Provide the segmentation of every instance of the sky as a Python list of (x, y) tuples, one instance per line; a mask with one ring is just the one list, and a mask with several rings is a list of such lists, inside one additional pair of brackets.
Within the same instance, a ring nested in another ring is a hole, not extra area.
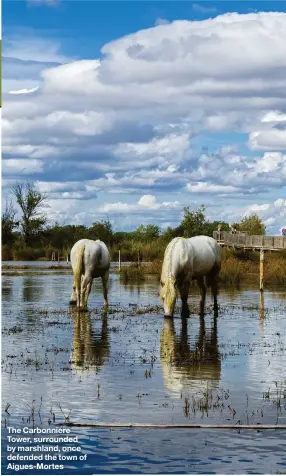
[(266, 222), (268, 234), (279, 234), (286, 223), (286, 3), (261, 1), (220, 2), (130, 1), (4, 0), (2, 6), (3, 51), (2, 192), (5, 200), (14, 181), (32, 180), (41, 191), (49, 194), (45, 207), (50, 223), (91, 225), (94, 221), (110, 219), (115, 231), (134, 229), (141, 224), (155, 223), (163, 229), (180, 224), (185, 205), (193, 209), (205, 204), (207, 219), (234, 222), (255, 212)]

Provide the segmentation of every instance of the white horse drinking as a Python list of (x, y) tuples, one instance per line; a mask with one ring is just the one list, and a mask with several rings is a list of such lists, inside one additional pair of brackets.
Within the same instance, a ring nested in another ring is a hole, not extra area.
[(71, 251), (71, 261), (74, 278), (72, 294), (70, 300), (70, 304), (77, 304), (77, 309), (86, 310), (87, 308), (88, 297), (90, 293), (92, 284), (94, 278), (101, 277), (103, 285), (104, 305), (107, 306), (108, 304), (107, 296), (108, 292), (108, 285), (110, 262), (110, 255), (105, 243), (99, 240), (94, 241), (87, 239), (82, 239), (76, 242)]
[(184, 318), (189, 316), (189, 310), (187, 302), (190, 285), (192, 279), (196, 279), (199, 286), (201, 295), (200, 306), (200, 314), (203, 315), (204, 311), (206, 291), (206, 286), (210, 286), (214, 300), (214, 310), (217, 314), (218, 307), (217, 303), (218, 283), (218, 276), (221, 266), (221, 259), (219, 246), (213, 238), (206, 236), (197, 236), (192, 238), (174, 238), (168, 245), (165, 251), (162, 269), (160, 287), (161, 285), (160, 295), (163, 302), (165, 316), (172, 317), (174, 312), (177, 294), (179, 292), (182, 302), (182, 310), (181, 314)]

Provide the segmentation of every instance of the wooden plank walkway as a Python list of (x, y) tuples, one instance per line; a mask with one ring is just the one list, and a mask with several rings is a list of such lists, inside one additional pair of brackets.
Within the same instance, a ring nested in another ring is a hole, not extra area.
[(275, 236), (253, 235), (249, 235), (245, 233), (239, 233), (233, 234), (229, 232), (221, 231), (222, 232), (214, 231), (213, 234), (213, 238), (217, 241), (220, 246), (224, 246), (229, 247), (256, 250), (264, 250), (277, 251), (286, 250), (286, 236)]

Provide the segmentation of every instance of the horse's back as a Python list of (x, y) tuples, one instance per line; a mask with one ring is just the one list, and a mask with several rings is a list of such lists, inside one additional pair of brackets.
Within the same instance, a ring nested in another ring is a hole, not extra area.
[(104, 242), (97, 240), (81, 239), (75, 243), (71, 251), (71, 259), (72, 265), (76, 258), (77, 251), (84, 246), (84, 260), (85, 270), (87, 270), (91, 273), (100, 275), (102, 271), (108, 270), (110, 265), (110, 257), (108, 249)]
[(219, 269), (221, 262), (220, 250), (219, 246), (215, 240), (208, 236), (201, 235), (190, 238), (188, 241), (192, 248), (193, 258), (193, 275), (206, 275), (215, 268)]

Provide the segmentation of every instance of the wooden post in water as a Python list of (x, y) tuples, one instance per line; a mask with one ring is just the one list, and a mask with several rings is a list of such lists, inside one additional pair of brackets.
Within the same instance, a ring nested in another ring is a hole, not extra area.
[(260, 292), (260, 322), (262, 323), (264, 320), (264, 293), (262, 292)]
[(51, 257), (52, 262), (56, 261), (55, 252), (52, 252), (52, 259)]
[(262, 248), (260, 251), (260, 292), (263, 292), (264, 290), (264, 251)]
[(58, 251), (58, 264), (60, 261), (60, 256)]
[(119, 249), (119, 272), (121, 269), (121, 253)]

